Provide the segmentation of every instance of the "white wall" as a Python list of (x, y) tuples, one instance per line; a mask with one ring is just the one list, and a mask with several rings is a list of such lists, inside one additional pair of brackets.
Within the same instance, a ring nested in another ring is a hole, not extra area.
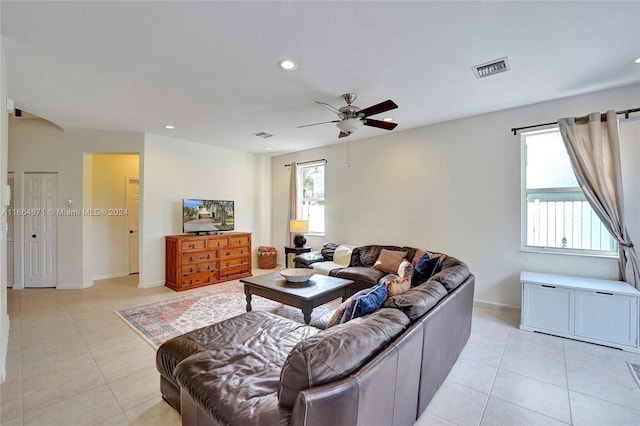
[(162, 136), (146, 134), (145, 139), (142, 172), (142, 215), (144, 227), (141, 233), (142, 254), (140, 276), (140, 285), (146, 287), (165, 284), (165, 235), (182, 234), (182, 198), (226, 199), (235, 201), (235, 231), (252, 232), (253, 247), (271, 242), (269, 228), (263, 225), (269, 217), (269, 161), (267, 157)]
[[(115, 214), (93, 217), (92, 236), (93, 280), (97, 280), (123, 276), (127, 276), (129, 272), (129, 237), (126, 215)], [(130, 154), (93, 154), (91, 168), (92, 180), (91, 209), (126, 210), (126, 177), (139, 177), (139, 156)]]
[[(301, 162), (323, 158), (327, 159), (325, 182), (326, 202), (326, 237), (307, 237), (308, 243), (317, 249), (325, 240), (353, 244), (391, 244), (413, 246), (448, 253), (468, 263), (476, 278), (476, 300), (516, 307), (520, 305), (519, 274), (521, 270), (571, 274), (618, 280), (617, 260), (601, 258), (520, 252), (520, 137), (512, 134), (509, 128), (554, 121), (561, 117), (582, 115), (594, 111), (636, 108), (640, 99), (640, 84), (403, 131), (396, 130), (378, 137), (351, 142), (350, 169), (347, 165), (348, 142), (272, 158), (272, 233), (274, 244), (285, 245), (289, 170), (282, 165), (295, 161)], [(632, 119), (620, 123), (628, 227), (632, 237), (640, 242), (640, 195), (636, 189), (640, 178), (640, 120)]]
[[(6, 362), (8, 345), (9, 329), (9, 319), (7, 307), (6, 257), (7, 259), (6, 242), (6, 216), (2, 215), (0, 218), (0, 247), (0, 383), (4, 383), (6, 376)], [(0, 34), (0, 142), (0, 200), (4, 200), (5, 190), (5, 186), (7, 182), (7, 157), (8, 135), (8, 125), (6, 105), (7, 88), (6, 67), (2, 37)]]

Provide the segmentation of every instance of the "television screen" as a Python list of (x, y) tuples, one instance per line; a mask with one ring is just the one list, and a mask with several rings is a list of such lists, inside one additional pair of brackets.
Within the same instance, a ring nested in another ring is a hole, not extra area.
[(234, 230), (234, 201), (218, 200), (188, 199), (183, 199), (183, 233), (216, 233), (220, 231), (227, 231)]

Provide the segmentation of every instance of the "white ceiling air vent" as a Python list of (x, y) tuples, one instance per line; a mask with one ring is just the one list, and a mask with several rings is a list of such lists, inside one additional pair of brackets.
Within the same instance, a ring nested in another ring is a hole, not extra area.
[(265, 131), (261, 131), (254, 134), (255, 136), (260, 137), (265, 139), (268, 138), (272, 137), (274, 135), (264, 132)]
[(510, 66), (508, 60), (508, 56), (500, 59), (489, 62), (479, 65), (472, 67), (473, 71), (476, 78), (482, 78), (490, 76), (498, 73), (505, 72), (510, 70)]

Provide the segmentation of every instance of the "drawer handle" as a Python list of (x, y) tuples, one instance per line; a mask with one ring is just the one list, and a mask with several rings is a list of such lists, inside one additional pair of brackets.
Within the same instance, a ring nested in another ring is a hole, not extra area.
[(193, 261), (193, 257), (191, 255), (189, 258), (189, 261)]
[(613, 295), (613, 293), (604, 292), (598, 291), (596, 291), (597, 294), (608, 295)]
[(226, 256), (229, 256), (230, 255), (230, 251), (227, 251), (226, 254)]
[(207, 259), (210, 259), (211, 258), (211, 254), (208, 254), (207, 257)]
[(193, 272), (193, 267), (190, 267), (190, 268), (189, 272)]
[(543, 285), (545, 284), (541, 285), (542, 287), (549, 288), (556, 288), (556, 286), (548, 285)]

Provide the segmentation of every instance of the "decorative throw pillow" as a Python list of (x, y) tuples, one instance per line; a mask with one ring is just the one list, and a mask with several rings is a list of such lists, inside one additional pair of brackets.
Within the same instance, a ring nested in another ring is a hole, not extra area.
[(440, 257), (430, 258), (428, 254), (425, 254), (416, 265), (412, 278), (411, 284), (414, 286), (424, 283), (436, 273), (439, 271), (441, 264)]
[(390, 279), (386, 281), (387, 296), (388, 298), (402, 294), (409, 290), (411, 287), (411, 275), (403, 278), (396, 278)]
[(362, 291), (353, 296), (352, 297), (351, 304), (346, 308), (342, 317), (340, 323), (344, 323), (352, 319), (367, 315), (376, 311), (383, 305), (387, 298), (387, 292), (386, 285), (382, 284), (378, 284), (378, 285)]
[(376, 261), (373, 266), (373, 268), (384, 272), (392, 273), (396, 273), (400, 264), (406, 255), (406, 252), (402, 251), (396, 251), (392, 250), (382, 249)]
[[(416, 251), (411, 263), (415, 267), (416, 265), (419, 261), (427, 252), (419, 248), (415, 250)], [(433, 257), (431, 256), (430, 256), (428, 257)]]
[(340, 266), (345, 267), (349, 266), (353, 249), (347, 246), (341, 245), (336, 248), (333, 257), (333, 262)]

